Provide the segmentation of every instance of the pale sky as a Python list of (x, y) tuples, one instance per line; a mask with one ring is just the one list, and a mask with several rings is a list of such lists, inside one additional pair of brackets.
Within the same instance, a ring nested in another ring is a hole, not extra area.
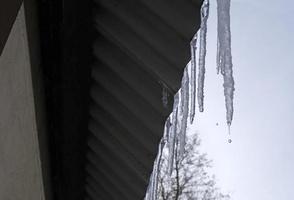
[(288, 0), (232, 0), (231, 11), (232, 53), (233, 57), (235, 85), (236, 89), (234, 103), (235, 111), (231, 130), (233, 143), (229, 144), (225, 119), (225, 111), (222, 81), (222, 77), (216, 74), (216, 0), (211, 0), (210, 15), (208, 23), (208, 51), (206, 60), (205, 101), (205, 113), (197, 113), (196, 121), (192, 129), (199, 132), (203, 150), (213, 162), (212, 172), (216, 175), (218, 186), (225, 192), (229, 192), (232, 196), (232, 200), (294, 200), (294, 195), (294, 72), (294, 1)]

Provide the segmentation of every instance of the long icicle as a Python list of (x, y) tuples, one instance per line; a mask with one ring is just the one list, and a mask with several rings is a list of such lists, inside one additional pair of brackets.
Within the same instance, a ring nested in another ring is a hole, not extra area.
[(201, 8), (201, 18), (200, 35), (200, 39), (199, 58), (199, 67), (198, 80), (197, 97), (198, 101), (199, 111), (202, 112), (204, 111), (204, 105), (203, 107), (204, 99), (204, 88), (205, 70), (205, 66), (206, 48), (206, 44), (207, 26), (207, 22), (209, 14), (209, 0), (204, 0), (204, 1)]
[[(197, 32), (193, 37), (193, 38), (190, 44), (191, 50), (191, 62), (187, 65), (191, 68), (190, 78), (186, 66), (182, 81), (182, 86), (174, 97), (173, 111), (166, 121), (164, 137), (167, 142), (168, 152), (168, 174), (171, 175), (174, 168), (175, 155), (181, 153), (183, 146), (184, 148), (188, 114), (192, 123), (195, 117), (196, 108), (196, 61), (197, 39)], [(220, 71), (223, 76), (224, 82), (224, 91), (226, 106), (226, 117), (229, 130), (232, 122), (233, 114), (234, 79), (233, 78), (231, 48), (230, 17), (230, 0), (217, 0), (218, 21), (217, 54), (217, 71)], [(204, 0), (201, 10), (200, 46), (199, 55), (199, 62), (198, 89), (197, 87), (198, 96), (199, 110), (203, 112), (203, 92), (205, 69), (206, 42), (207, 26), (207, 20), (209, 13), (209, 0)], [(154, 200), (158, 198), (157, 193), (159, 168), (161, 160), (162, 149), (164, 145), (162, 139), (159, 148), (159, 153), (154, 164), (153, 171), (145, 199)], [(231, 142), (231, 138), (227, 141)], [(175, 145), (179, 145), (177, 149)], [(190, 104), (190, 111), (189, 108), (189, 102)]]
[(217, 74), (219, 74), (220, 70), (220, 53), (219, 55), (220, 49), (219, 51), (220, 46), (219, 41), (219, 36), (217, 32), (217, 52), (216, 59), (216, 63), (217, 69), (216, 67), (217, 71)]
[(145, 200), (157, 200), (158, 198), (158, 182), (160, 170), (160, 167), (162, 159), (163, 148), (165, 147), (166, 141), (168, 141), (168, 137), (170, 133), (171, 129), (171, 124), (170, 119), (171, 117), (169, 116), (166, 121), (165, 124), (164, 129), (164, 133), (162, 139), (160, 140), (159, 147), (159, 151), (157, 155), (154, 163), (153, 168), (152, 174), (151, 174), (148, 188), (145, 196)]
[(155, 200), (159, 199), (158, 198), (158, 183), (160, 170), (161, 160), (162, 162), (162, 157), (163, 149), (165, 145), (165, 138), (162, 138), (162, 139), (159, 146), (159, 154), (157, 160), (158, 158), (156, 165), (157, 163), (157, 170), (155, 178), (156, 178), (156, 181), (154, 185), (155, 189), (154, 187), (154, 194), (155, 192), (154, 196)]
[(223, 87), (224, 85), (224, 92), (226, 108), (226, 117), (228, 128), (231, 125), (233, 116), (233, 109), (234, 85), (233, 72), (232, 67), (233, 69), (231, 50), (231, 42), (230, 19), (230, 0), (217, 0), (218, 22), (218, 40), (219, 46), (217, 54), (219, 57), (218, 63), (220, 67), (221, 72), (223, 76), (224, 82)]
[(186, 139), (186, 135), (187, 123), (189, 111), (189, 81), (188, 68), (188, 64), (184, 71), (184, 74), (182, 79), (181, 90), (181, 110), (182, 114), (181, 123), (181, 128), (179, 138), (179, 157), (181, 157), (182, 156), (184, 152), (184, 148)]
[(194, 123), (193, 122), (195, 115), (196, 109), (195, 111), (196, 105), (196, 69), (197, 65), (196, 60), (197, 42), (197, 33), (195, 33), (195, 35), (193, 37), (191, 42), (190, 42), (191, 60), (190, 65), (191, 63), (191, 76), (190, 80), (191, 90), (191, 100), (190, 117), (190, 123)]
[(172, 117), (172, 124), (171, 131), (169, 137), (168, 145), (169, 149), (168, 167), (169, 168), (168, 171), (170, 175), (172, 172), (174, 162), (175, 144), (177, 134), (178, 112), (178, 108), (179, 100), (180, 90), (179, 90), (174, 97), (174, 101)]
[(217, 73), (218, 75), (220, 71), (223, 76), (224, 73), (224, 50), (225, 46), (224, 46), (222, 26), (220, 24), (222, 19), (224, 15), (221, 10), (220, 11), (221, 6), (218, 6), (217, 9), (217, 17), (218, 21), (217, 30), (217, 57), (216, 55), (217, 61)]

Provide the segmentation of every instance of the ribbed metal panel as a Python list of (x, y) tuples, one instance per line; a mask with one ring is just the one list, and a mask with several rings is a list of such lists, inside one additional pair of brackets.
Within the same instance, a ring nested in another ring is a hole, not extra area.
[(178, 90), (183, 69), (189, 59), (189, 42), (199, 25), (199, 19), (200, 1), (184, 0), (96, 0), (94, 24), (96, 28), (96, 40), (93, 47), (93, 52), (96, 58), (96, 62), (92, 67), (92, 85), (90, 93), (92, 101), (89, 112), (91, 117), (89, 124), (90, 135), (88, 139), (88, 148), (86, 169), (87, 173), (86, 190), (87, 194), (86, 199), (91, 200), (103, 199), (108, 200), (114, 199), (121, 200), (134, 200), (143, 199), (148, 183), (149, 178), (157, 151), (158, 143), (163, 131), (164, 121), (170, 112), (172, 101), (166, 109), (162, 104), (162, 85), (169, 87), (170, 97)]

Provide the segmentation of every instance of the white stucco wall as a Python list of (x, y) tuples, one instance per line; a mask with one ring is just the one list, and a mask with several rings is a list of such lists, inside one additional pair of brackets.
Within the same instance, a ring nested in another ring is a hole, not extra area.
[(41, 168), (37, 129), (35, 114), (34, 100), (33, 93), (30, 63), (24, 13), (24, 9), (22, 5), (3, 52), (0, 58), (0, 200), (44, 200), (44, 192)]

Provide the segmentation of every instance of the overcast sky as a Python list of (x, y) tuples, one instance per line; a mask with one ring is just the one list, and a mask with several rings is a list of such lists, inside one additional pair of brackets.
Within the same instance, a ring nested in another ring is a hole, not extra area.
[(203, 151), (207, 152), (209, 158), (213, 159), (214, 166), (212, 170), (216, 175), (218, 185), (224, 192), (230, 192), (234, 200), (293, 200), (294, 194), (294, 70), (294, 2), (290, 0), (232, 0), (231, 13), (232, 49), (236, 89), (234, 103), (235, 109), (231, 132), (233, 142), (229, 145), (225, 120), (225, 110), (222, 83), (222, 77), (216, 74), (216, 0), (211, 0), (211, 6), (208, 31), (208, 39), (207, 70), (205, 84), (205, 113), (197, 113), (195, 126), (192, 127), (193, 131), (198, 131), (202, 140)]

